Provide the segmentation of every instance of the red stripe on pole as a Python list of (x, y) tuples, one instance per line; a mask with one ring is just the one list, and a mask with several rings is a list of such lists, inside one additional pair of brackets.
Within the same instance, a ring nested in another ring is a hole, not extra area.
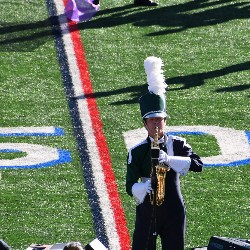
[(119, 195), (114, 173), (112, 169), (112, 165), (107, 143), (105, 136), (103, 132), (102, 124), (99, 112), (96, 101), (94, 97), (92, 86), (88, 69), (88, 65), (86, 59), (84, 50), (79, 31), (76, 22), (68, 21), (68, 25), (73, 43), (75, 54), (80, 73), (83, 91), (87, 101), (89, 111), (92, 124), (92, 128), (94, 132), (95, 139), (100, 157), (101, 163), (103, 170), (108, 193), (112, 208), (116, 225), (116, 229), (118, 234), (121, 247), (122, 250), (130, 250), (130, 239), (124, 212)]

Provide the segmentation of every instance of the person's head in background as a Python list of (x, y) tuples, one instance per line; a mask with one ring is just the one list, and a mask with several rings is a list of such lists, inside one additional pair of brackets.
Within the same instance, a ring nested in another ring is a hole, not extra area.
[(84, 250), (84, 249), (81, 244), (82, 243), (76, 242), (71, 242), (67, 243), (67, 245), (62, 249), (65, 250)]

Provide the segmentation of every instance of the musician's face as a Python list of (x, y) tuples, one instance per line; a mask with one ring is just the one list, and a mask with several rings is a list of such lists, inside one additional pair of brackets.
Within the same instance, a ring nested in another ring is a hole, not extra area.
[(155, 127), (158, 127), (158, 134), (159, 138), (163, 136), (164, 132), (165, 122), (166, 122), (166, 118), (157, 117), (153, 117), (151, 118), (147, 118), (144, 124), (145, 128), (147, 129), (148, 133), (149, 136), (154, 137), (155, 133)]

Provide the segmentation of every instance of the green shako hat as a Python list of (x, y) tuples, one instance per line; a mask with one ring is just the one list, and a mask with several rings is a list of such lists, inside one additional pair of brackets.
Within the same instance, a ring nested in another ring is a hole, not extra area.
[(161, 69), (163, 65), (162, 59), (152, 56), (145, 58), (144, 65), (145, 71), (147, 76), (148, 90), (149, 92), (144, 95), (140, 97), (139, 101), (141, 113), (142, 118), (159, 117), (167, 117), (166, 108), (166, 98), (165, 94), (167, 85), (165, 82), (165, 78), (163, 74), (163, 70)]

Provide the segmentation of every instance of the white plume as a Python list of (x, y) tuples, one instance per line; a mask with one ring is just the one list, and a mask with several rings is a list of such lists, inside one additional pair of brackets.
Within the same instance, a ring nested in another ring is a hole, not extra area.
[(151, 57), (147, 57), (144, 62), (144, 66), (147, 77), (148, 89), (151, 93), (152, 92), (157, 95), (161, 95), (165, 93), (166, 91), (167, 84), (165, 82), (165, 78), (163, 74), (163, 70), (161, 69), (163, 65), (163, 62), (161, 58), (153, 57), (155, 56), (149, 56)]

